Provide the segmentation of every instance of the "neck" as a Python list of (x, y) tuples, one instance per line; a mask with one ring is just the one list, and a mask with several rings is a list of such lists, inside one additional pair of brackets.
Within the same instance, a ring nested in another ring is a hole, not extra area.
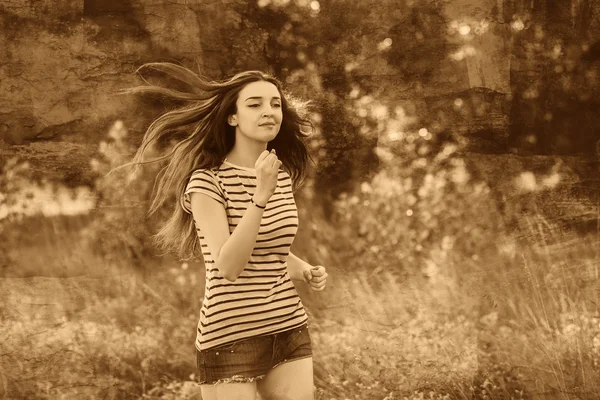
[(240, 135), (236, 135), (235, 143), (232, 149), (226, 156), (227, 160), (234, 164), (244, 167), (251, 168), (255, 168), (255, 164), (260, 154), (267, 149), (267, 142), (254, 141)]

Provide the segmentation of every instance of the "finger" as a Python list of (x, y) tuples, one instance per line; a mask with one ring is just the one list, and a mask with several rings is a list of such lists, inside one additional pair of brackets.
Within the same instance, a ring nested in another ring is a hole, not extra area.
[(270, 154), (271, 154), (268, 150), (264, 150), (259, 156), (255, 164), (257, 164), (261, 162)]
[(317, 280), (317, 278), (313, 278), (311, 281), (311, 284), (317, 287), (325, 286), (326, 284), (326, 280)]
[(277, 168), (278, 168), (278, 163), (280, 162), (278, 158), (277, 159), (276, 155), (273, 161), (272, 167)]
[(321, 282), (325, 282), (327, 278), (327, 275), (321, 276), (317, 276), (313, 274), (313, 276), (312, 281), (315, 282), (319, 283)]
[(310, 282), (310, 284), (318, 287), (325, 285), (326, 281), (327, 280), (322, 277), (317, 277), (313, 276)]
[(312, 276), (316, 279), (322, 280), (327, 279), (325, 278), (329, 275), (327, 273), (323, 273), (314, 271), (311, 271)]
[(312, 277), (310, 271), (306, 270), (304, 271), (303, 272), (303, 276), (306, 283), (309, 283), (311, 281)]
[(270, 154), (265, 158), (264, 163), (264, 165), (267, 167), (272, 168), (275, 164), (277, 162), (277, 158), (274, 154)]
[(268, 151), (265, 155), (265, 153), (261, 153), (255, 164), (255, 169), (257, 169), (264, 165), (264, 164), (266, 160), (269, 155)]
[(269, 166), (271, 166), (273, 162), (274, 159), (276, 159), (276, 157), (274, 154), (270, 153), (262, 160), (262, 165)]

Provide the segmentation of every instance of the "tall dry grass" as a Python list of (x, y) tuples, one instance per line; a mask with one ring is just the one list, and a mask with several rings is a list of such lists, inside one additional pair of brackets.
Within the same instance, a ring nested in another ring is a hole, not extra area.
[[(463, 286), (444, 276), (432, 282), (431, 278), (417, 275), (402, 277), (387, 271), (374, 274), (364, 271), (343, 275), (339, 268), (322, 298), (299, 287), (309, 309), (315, 358), (315, 379), (319, 399), (575, 399), (599, 398), (600, 317), (598, 313), (598, 250), (596, 237), (582, 237), (545, 230), (545, 222), (540, 216), (528, 218), (529, 236), (499, 238), (499, 252), (492, 259), (451, 259), (444, 269), (460, 275), (462, 269), (476, 276)], [(51, 399), (60, 398), (143, 398), (156, 399), (199, 398), (194, 379), (193, 339), (203, 279), (200, 264), (181, 264), (168, 259), (148, 266), (149, 273), (141, 274), (124, 265), (115, 266), (115, 272), (94, 278), (86, 276), (93, 260), (101, 270), (104, 260), (90, 257), (80, 276), (6, 278), (1, 280), (2, 314), (0, 358), (0, 387), (5, 398)], [(68, 234), (61, 239), (54, 236), (29, 249), (42, 259), (65, 258), (77, 251), (77, 245)], [(469, 286), (479, 280), (480, 287)]]

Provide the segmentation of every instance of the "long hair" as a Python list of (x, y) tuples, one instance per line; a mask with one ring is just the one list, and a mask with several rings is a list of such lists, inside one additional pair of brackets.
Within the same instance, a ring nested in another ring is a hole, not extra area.
[[(311, 159), (304, 140), (309, 136), (308, 128), (313, 129), (310, 121), (303, 113), (307, 104), (291, 98), (282, 90), (282, 86), (276, 78), (260, 71), (248, 71), (239, 73), (223, 81), (211, 81), (182, 66), (171, 63), (146, 63), (137, 70), (146, 84), (124, 90), (123, 93), (145, 93), (159, 95), (183, 104), (161, 115), (150, 124), (131, 162), (123, 166), (144, 164), (166, 161), (166, 165), (158, 172), (154, 184), (151, 205), (147, 215), (152, 215), (168, 201), (173, 187), (175, 191), (174, 210), (170, 217), (152, 238), (153, 242), (160, 250), (177, 253), (181, 259), (190, 259), (201, 255), (192, 215), (185, 212), (181, 207), (184, 190), (194, 170), (217, 168), (235, 144), (235, 128), (226, 123), (228, 116), (236, 112), (236, 101), (242, 88), (251, 82), (266, 81), (275, 85), (280, 93), (283, 118), (279, 133), (267, 146), (268, 150), (275, 149), (278, 157), (292, 178), (293, 190), (297, 189), (306, 177), (307, 162)], [(139, 72), (147, 67), (167, 74), (184, 84), (187, 90), (177, 89), (151, 84)], [(175, 146), (165, 155), (146, 162), (145, 157), (151, 146), (173, 142)]]

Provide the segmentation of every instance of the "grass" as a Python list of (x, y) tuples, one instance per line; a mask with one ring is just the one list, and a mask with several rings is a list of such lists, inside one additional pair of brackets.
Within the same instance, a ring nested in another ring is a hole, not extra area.
[[(372, 399), (600, 399), (600, 326), (598, 272), (600, 258), (596, 234), (583, 237), (551, 229), (551, 223), (537, 216), (527, 217), (525, 234), (505, 235), (489, 246), (498, 250), (476, 260), (449, 252), (441, 261), (445, 267), (429, 277), (414, 273), (401, 276), (385, 269), (374, 273), (345, 259), (330, 267), (330, 287), (322, 294), (299, 289), (310, 315), (315, 365), (315, 381), (319, 400)], [(128, 398), (163, 399), (200, 398), (195, 380), (193, 342), (204, 277), (198, 264), (183, 264), (170, 260), (148, 259), (144, 274), (134, 271), (125, 258), (111, 257), (109, 262), (79, 246), (72, 219), (62, 217), (39, 225), (44, 240), (27, 242), (28, 273), (13, 272), (0, 281), (1, 320), (0, 331), (0, 397), (37, 399)], [(60, 266), (59, 276), (34, 277), (33, 259), (47, 275)], [(32, 220), (12, 229), (30, 230)], [(17, 255), (26, 250), (13, 248)]]

